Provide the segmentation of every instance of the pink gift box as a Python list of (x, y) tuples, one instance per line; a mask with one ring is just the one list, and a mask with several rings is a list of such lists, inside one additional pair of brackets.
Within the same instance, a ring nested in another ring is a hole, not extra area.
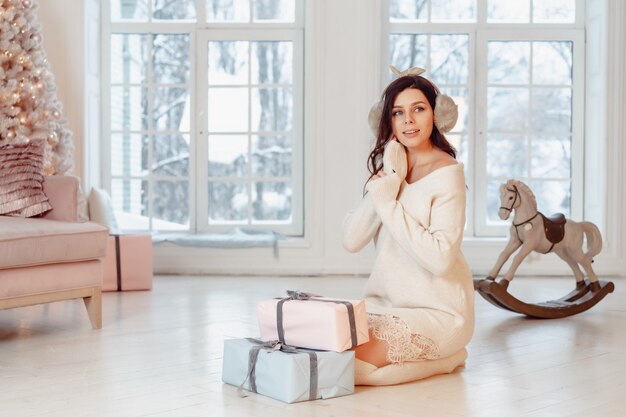
[(107, 253), (103, 261), (103, 291), (149, 290), (152, 286), (153, 269), (152, 260), (152, 242), (151, 235), (109, 235)]
[[(306, 300), (296, 299), (289, 299), (281, 303), (281, 299), (274, 299), (258, 302), (257, 309), (260, 331), (262, 340), (280, 340), (278, 325), (278, 308), (282, 309), (283, 338), (282, 342), (288, 345), (312, 349), (342, 352), (369, 341), (368, 326), (364, 300), (345, 300), (321, 297), (315, 296)], [(349, 303), (353, 309), (354, 322), (351, 327), (348, 305)]]

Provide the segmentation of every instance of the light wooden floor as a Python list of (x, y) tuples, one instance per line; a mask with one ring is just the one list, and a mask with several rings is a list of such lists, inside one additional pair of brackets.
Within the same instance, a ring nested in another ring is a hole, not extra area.
[[(366, 279), (351, 277), (305, 277), (295, 278), (158, 276), (152, 292), (106, 293), (103, 297), (103, 329), (92, 330), (81, 300), (4, 311), (0, 311), (0, 417), (40, 416), (77, 417), (100, 416), (220, 416), (297, 417), (504, 416), (626, 416), (626, 281), (615, 278), (616, 291), (593, 309), (578, 316), (557, 320), (529, 320), (495, 308), (478, 297), (476, 303), (476, 328), (465, 369), (454, 374), (394, 387), (358, 387), (354, 395), (334, 399), (288, 405), (261, 396), (237, 397), (235, 388), (221, 383), (221, 362), (223, 337), (257, 336), (255, 305), (257, 300), (280, 295), (286, 289), (300, 289), (337, 297), (359, 297)], [(573, 279), (518, 277), (509, 288), (512, 293), (528, 301), (538, 301), (561, 297), (573, 286)]]

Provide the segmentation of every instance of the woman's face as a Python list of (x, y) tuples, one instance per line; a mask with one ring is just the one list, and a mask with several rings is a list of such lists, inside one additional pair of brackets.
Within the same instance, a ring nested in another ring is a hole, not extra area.
[(433, 128), (433, 110), (424, 94), (419, 90), (415, 88), (408, 88), (398, 94), (393, 104), (392, 115), (392, 127), (394, 136), (398, 139), (401, 144), (408, 148), (420, 147), (430, 143), (430, 138)]

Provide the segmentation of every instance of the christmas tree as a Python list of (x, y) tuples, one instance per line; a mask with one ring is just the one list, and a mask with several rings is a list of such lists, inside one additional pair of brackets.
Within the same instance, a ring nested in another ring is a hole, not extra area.
[(0, 146), (9, 143), (23, 143), (34, 140), (45, 140), (44, 175), (61, 175), (70, 173), (72, 166), (72, 153), (73, 147), (70, 131), (65, 127), (66, 121), (63, 117), (61, 104), (56, 97), (56, 89), (53, 76), (42, 45), (41, 27), (36, 23), (37, 0), (0, 0)]

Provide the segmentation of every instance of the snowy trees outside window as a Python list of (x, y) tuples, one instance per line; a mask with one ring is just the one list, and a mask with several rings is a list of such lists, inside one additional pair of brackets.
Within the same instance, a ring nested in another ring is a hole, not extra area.
[(109, 90), (110, 175), (113, 204), (124, 229), (131, 230), (219, 232), (237, 227), (272, 230), (295, 235), (302, 234), (302, 97), (303, 89), (301, 0), (112, 0), (110, 4), (109, 67)]

